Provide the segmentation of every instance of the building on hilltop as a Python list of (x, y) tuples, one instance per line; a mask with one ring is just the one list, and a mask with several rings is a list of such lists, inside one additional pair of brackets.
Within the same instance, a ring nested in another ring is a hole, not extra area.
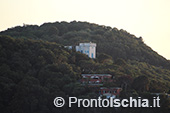
[(75, 51), (78, 51), (82, 53), (87, 55), (88, 57), (92, 58), (96, 58), (96, 43), (90, 43), (92, 42), (88, 43), (79, 43), (79, 46), (63, 46), (68, 49), (73, 49), (73, 48), (77, 50)]
[(79, 46), (76, 46), (76, 51), (79, 51), (84, 54), (88, 55), (88, 57), (92, 58), (96, 58), (96, 43), (90, 43), (92, 42), (88, 43), (80, 43)]

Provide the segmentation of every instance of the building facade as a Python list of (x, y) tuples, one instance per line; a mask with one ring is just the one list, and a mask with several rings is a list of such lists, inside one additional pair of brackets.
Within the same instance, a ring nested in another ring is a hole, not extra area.
[(100, 87), (99, 92), (100, 96), (106, 96), (106, 98), (110, 98), (111, 97), (115, 98), (119, 98), (120, 94), (120, 93), (122, 90), (122, 88), (118, 87), (109, 87), (111, 88), (104, 87)]
[(103, 83), (110, 82), (114, 81), (112, 79), (112, 75), (108, 74), (82, 74), (81, 84), (82, 82), (82, 84), (95, 85), (103, 85)]
[(80, 43), (79, 46), (76, 46), (76, 51), (79, 51), (84, 54), (88, 55), (88, 57), (92, 58), (96, 58), (96, 43), (90, 43), (92, 42), (88, 43)]
[(119, 98), (120, 94), (120, 93), (122, 90), (122, 88), (118, 87), (103, 87), (103, 84), (106, 83), (111, 83), (115, 81), (113, 80), (114, 78), (112, 75), (108, 74), (83, 74), (81, 75), (82, 77), (80, 81), (82, 85), (88, 85), (88, 87), (91, 87), (91, 90), (101, 97), (111, 98), (109, 97), (115, 98)]

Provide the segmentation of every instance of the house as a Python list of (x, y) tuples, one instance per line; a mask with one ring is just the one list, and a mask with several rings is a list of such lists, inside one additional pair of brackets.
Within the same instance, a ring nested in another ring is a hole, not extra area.
[(120, 94), (120, 93), (122, 90), (122, 88), (118, 87), (109, 87), (111, 88), (104, 87), (100, 87), (99, 92), (100, 97), (106, 96), (104, 97), (108, 98), (112, 97), (115, 98), (119, 98)]
[(89, 57), (92, 58), (96, 58), (96, 43), (90, 43), (92, 42), (88, 43), (80, 43), (79, 46), (76, 46), (76, 51), (80, 51), (81, 53), (85, 54)]
[(73, 47), (71, 46), (63, 46), (68, 49), (73, 49)]
[(163, 92), (165, 93), (151, 93), (151, 95), (156, 96), (160, 96), (160, 97), (164, 96), (168, 98), (170, 97), (170, 94)]
[(82, 79), (80, 80), (83, 86), (84, 85), (88, 85), (88, 87), (92, 87), (92, 89), (91, 90), (101, 97), (102, 97), (111, 98), (109, 97), (115, 98), (119, 98), (120, 94), (120, 93), (122, 90), (122, 88), (116, 87), (103, 87), (103, 83), (106, 83), (113, 82), (113, 78), (112, 75), (108, 74), (82, 74), (81, 77), (82, 75)]
[(110, 82), (114, 81), (112, 79), (112, 75), (108, 74), (83, 74), (81, 75), (82, 77), (81, 82), (82, 84), (95, 85), (103, 85), (103, 83)]
[(72, 49), (75, 48), (77, 52), (78, 51), (82, 53), (85, 54), (89, 57), (92, 58), (96, 58), (96, 43), (90, 43), (92, 42), (88, 43), (79, 43), (79, 46), (63, 46), (68, 49)]

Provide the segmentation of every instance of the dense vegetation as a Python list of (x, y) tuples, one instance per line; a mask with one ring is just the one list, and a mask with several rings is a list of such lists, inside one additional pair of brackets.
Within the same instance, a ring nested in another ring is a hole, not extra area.
[[(150, 92), (168, 92), (170, 85), (170, 78), (169, 61), (159, 55), (143, 43), (142, 38), (137, 38), (123, 30), (116, 30), (118, 29), (81, 22), (73, 22), (69, 23), (65, 22), (57, 23), (47, 23), (40, 26), (30, 25), (19, 27), (19, 26), (0, 33), (2, 36), (0, 36), (0, 108), (2, 113), (60, 113), (83, 112), (81, 113), (91, 112), (95, 113), (112, 112), (123, 113), (121, 112), (132, 113), (143, 113), (144, 111), (148, 113), (168, 113), (170, 109), (170, 100), (165, 97), (161, 97), (161, 108), (155, 108), (151, 109), (147, 108), (139, 109), (141, 108), (121, 108), (117, 109), (111, 108), (100, 108), (96, 109), (90, 108), (69, 108), (65, 105), (62, 109), (56, 108), (53, 104), (53, 99), (58, 96), (66, 98), (69, 96), (75, 96), (81, 98), (95, 98), (97, 97), (96, 93), (91, 90), (91, 88), (82, 86), (79, 82), (81, 73), (107, 73), (113, 75), (114, 82), (109, 84), (103, 84), (107, 87), (112, 86), (116, 86), (124, 88), (121, 94), (121, 98), (127, 98), (131, 96), (135, 97), (140, 96), (144, 98), (150, 98)], [(75, 45), (81, 42), (90, 42), (88, 41), (97, 42), (97, 59), (89, 59), (86, 55), (64, 48), (64, 45)], [(11, 35), (9, 36), (4, 36), (5, 35)]]
[(97, 52), (100, 53), (105, 53), (111, 56), (115, 60), (118, 58), (122, 58), (126, 60), (131, 59), (129, 60), (134, 60), (142, 62), (144, 62), (157, 66), (170, 67), (170, 62), (166, 60), (166, 59), (155, 52), (149, 47), (145, 44), (144, 43), (142, 37), (138, 38), (124, 30), (118, 30), (117, 28), (113, 28), (104, 26), (100, 26), (96, 24), (92, 24), (85, 22), (78, 22), (74, 21), (69, 23), (65, 22), (46, 23), (40, 26), (34, 25), (24, 25), (23, 27), (19, 26), (12, 28), (9, 29), (0, 33), (1, 34), (5, 35), (9, 35), (15, 38), (25, 38), (40, 40), (45, 40), (47, 41), (59, 43), (65, 45), (76, 45), (81, 42), (93, 42), (97, 43)]

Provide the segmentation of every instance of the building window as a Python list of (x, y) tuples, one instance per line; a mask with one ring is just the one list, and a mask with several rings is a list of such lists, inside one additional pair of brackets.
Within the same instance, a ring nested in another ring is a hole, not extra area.
[(93, 56), (93, 53), (91, 53), (91, 58), (95, 58)]
[(113, 93), (117, 93), (117, 90), (114, 90)]

